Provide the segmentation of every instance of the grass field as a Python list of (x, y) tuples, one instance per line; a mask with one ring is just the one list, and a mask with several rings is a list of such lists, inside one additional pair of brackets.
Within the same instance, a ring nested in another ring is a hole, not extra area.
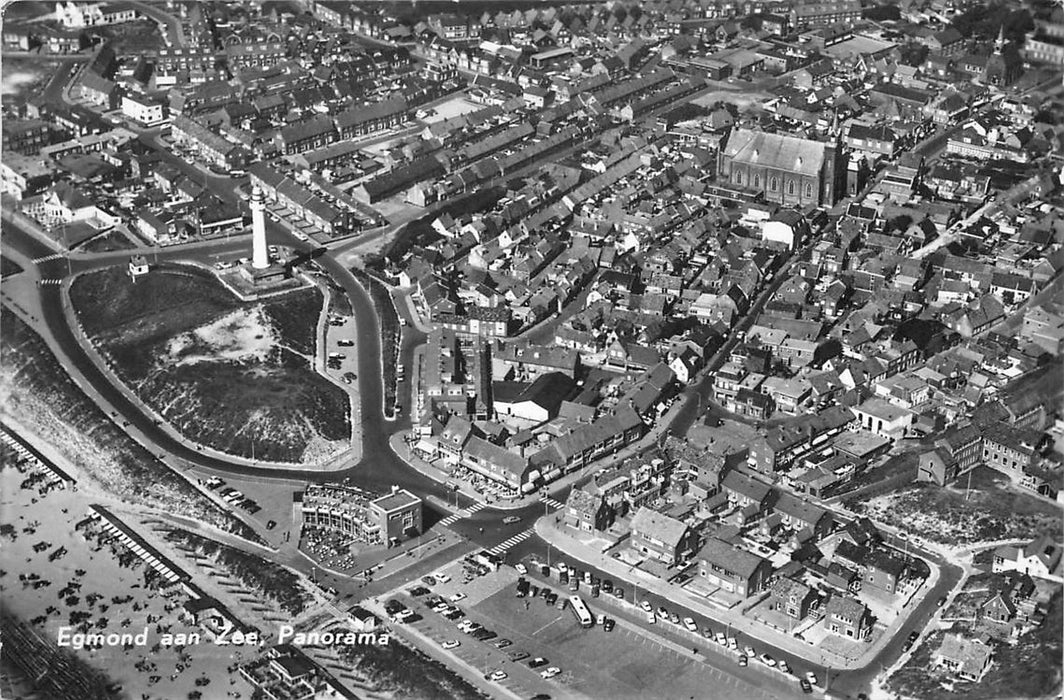
[(323, 458), (345, 445), (350, 435), (350, 409), (346, 393), (313, 370), (317, 323), (324, 301), (318, 289), (302, 290), (261, 302), (242, 303), (210, 276), (190, 268), (161, 268), (133, 284), (120, 266), (78, 277), (71, 288), (71, 298), (83, 328), (120, 377), (150, 407), (183, 434), (204, 445), (229, 454), (261, 460), (301, 463)]

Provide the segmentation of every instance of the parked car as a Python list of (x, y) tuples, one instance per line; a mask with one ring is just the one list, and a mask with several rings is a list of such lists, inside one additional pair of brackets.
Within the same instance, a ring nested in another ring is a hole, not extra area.
[(614, 619), (607, 617), (603, 623), (603, 628), (605, 632), (611, 632), (614, 628), (616, 623)]
[(514, 515), (510, 515), (503, 518), (502, 522), (505, 524), (513, 524), (521, 521), (521, 517)]
[(814, 691), (809, 681), (804, 678), (799, 680), (800, 686), (803, 692), (807, 694), (810, 694)]
[(791, 671), (789, 665), (786, 660), (781, 659), (778, 664), (778, 668), (783, 672), (789, 674)]
[(680, 619), (677, 613), (674, 612), (669, 614), (669, 619), (673, 624), (680, 624)]
[(747, 656), (741, 654), (738, 658), (738, 664), (743, 667), (747, 666), (748, 662)]
[(548, 660), (542, 657), (536, 657), (528, 662), (528, 667), (532, 669), (541, 668), (539, 667), (545, 666), (549, 663)]
[(504, 638), (496, 641), (494, 644), (495, 647), (501, 649), (505, 649), (513, 644), (512, 640)]
[(648, 601), (644, 600), (640, 604), (640, 608), (647, 612), (653, 612), (653, 607)]
[(518, 662), (530, 657), (528, 652), (518, 650), (510, 653), (509, 656), (510, 660), (514, 662)]
[(553, 666), (548, 668), (541, 672), (541, 677), (548, 680), (556, 676), (561, 673), (561, 669)]
[(451, 639), (453, 640), (448, 640), (442, 643), (442, 649), (452, 649), (456, 648), (460, 646), (460, 642), (455, 639)]
[(467, 597), (465, 593), (461, 592), (457, 592), (448, 598), (454, 602), (461, 601)]
[(487, 676), (488, 679), (495, 682), (498, 682), (506, 679), (508, 676), (505, 672), (500, 670), (496, 670)]
[(698, 632), (698, 627), (693, 618), (689, 617), (685, 617), (683, 620), (684, 625), (688, 630), (697, 634)]
[(528, 572), (527, 567), (523, 563), (519, 563), (514, 566), (517, 572), (522, 575), (526, 575)]
[(775, 667), (777, 663), (773, 657), (766, 653), (761, 655), (760, 660), (766, 665), (770, 667)]
[(805, 674), (805, 679), (812, 685), (817, 685), (818, 681), (817, 677), (814, 672), (810, 671)]

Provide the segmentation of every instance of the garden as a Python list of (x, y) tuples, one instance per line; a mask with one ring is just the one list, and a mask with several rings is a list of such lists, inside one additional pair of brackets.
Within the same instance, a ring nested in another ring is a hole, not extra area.
[(193, 267), (162, 266), (133, 283), (120, 266), (78, 276), (69, 291), (81, 328), (117, 375), (148, 407), (186, 437), (220, 452), (256, 460), (303, 464), (323, 460), (346, 448), (350, 438), (350, 406), (345, 392), (313, 369), (317, 329), (324, 298), (317, 288), (303, 289), (255, 302), (241, 302), (211, 276)]

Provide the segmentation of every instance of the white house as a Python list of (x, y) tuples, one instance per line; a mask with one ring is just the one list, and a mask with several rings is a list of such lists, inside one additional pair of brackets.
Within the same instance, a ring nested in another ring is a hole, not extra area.
[(1059, 581), (1063, 580), (1061, 574), (1061, 560), (1062, 548), (1053, 542), (1050, 537), (1044, 536), (1026, 545), (1018, 546), (1003, 546), (996, 549), (993, 556), (992, 571), (996, 573), (1007, 571), (1019, 571), (1029, 575)]
[(883, 437), (896, 441), (904, 437), (913, 421), (913, 413), (907, 409), (894, 405), (879, 397), (873, 397), (853, 409), (861, 428)]

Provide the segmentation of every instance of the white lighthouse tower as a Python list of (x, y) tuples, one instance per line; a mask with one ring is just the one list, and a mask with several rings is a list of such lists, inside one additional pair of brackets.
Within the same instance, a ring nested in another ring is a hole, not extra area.
[(257, 270), (267, 269), (270, 265), (267, 247), (263, 194), (259, 187), (255, 186), (252, 190), (250, 205), (252, 216), (253, 250), (252, 267)]

